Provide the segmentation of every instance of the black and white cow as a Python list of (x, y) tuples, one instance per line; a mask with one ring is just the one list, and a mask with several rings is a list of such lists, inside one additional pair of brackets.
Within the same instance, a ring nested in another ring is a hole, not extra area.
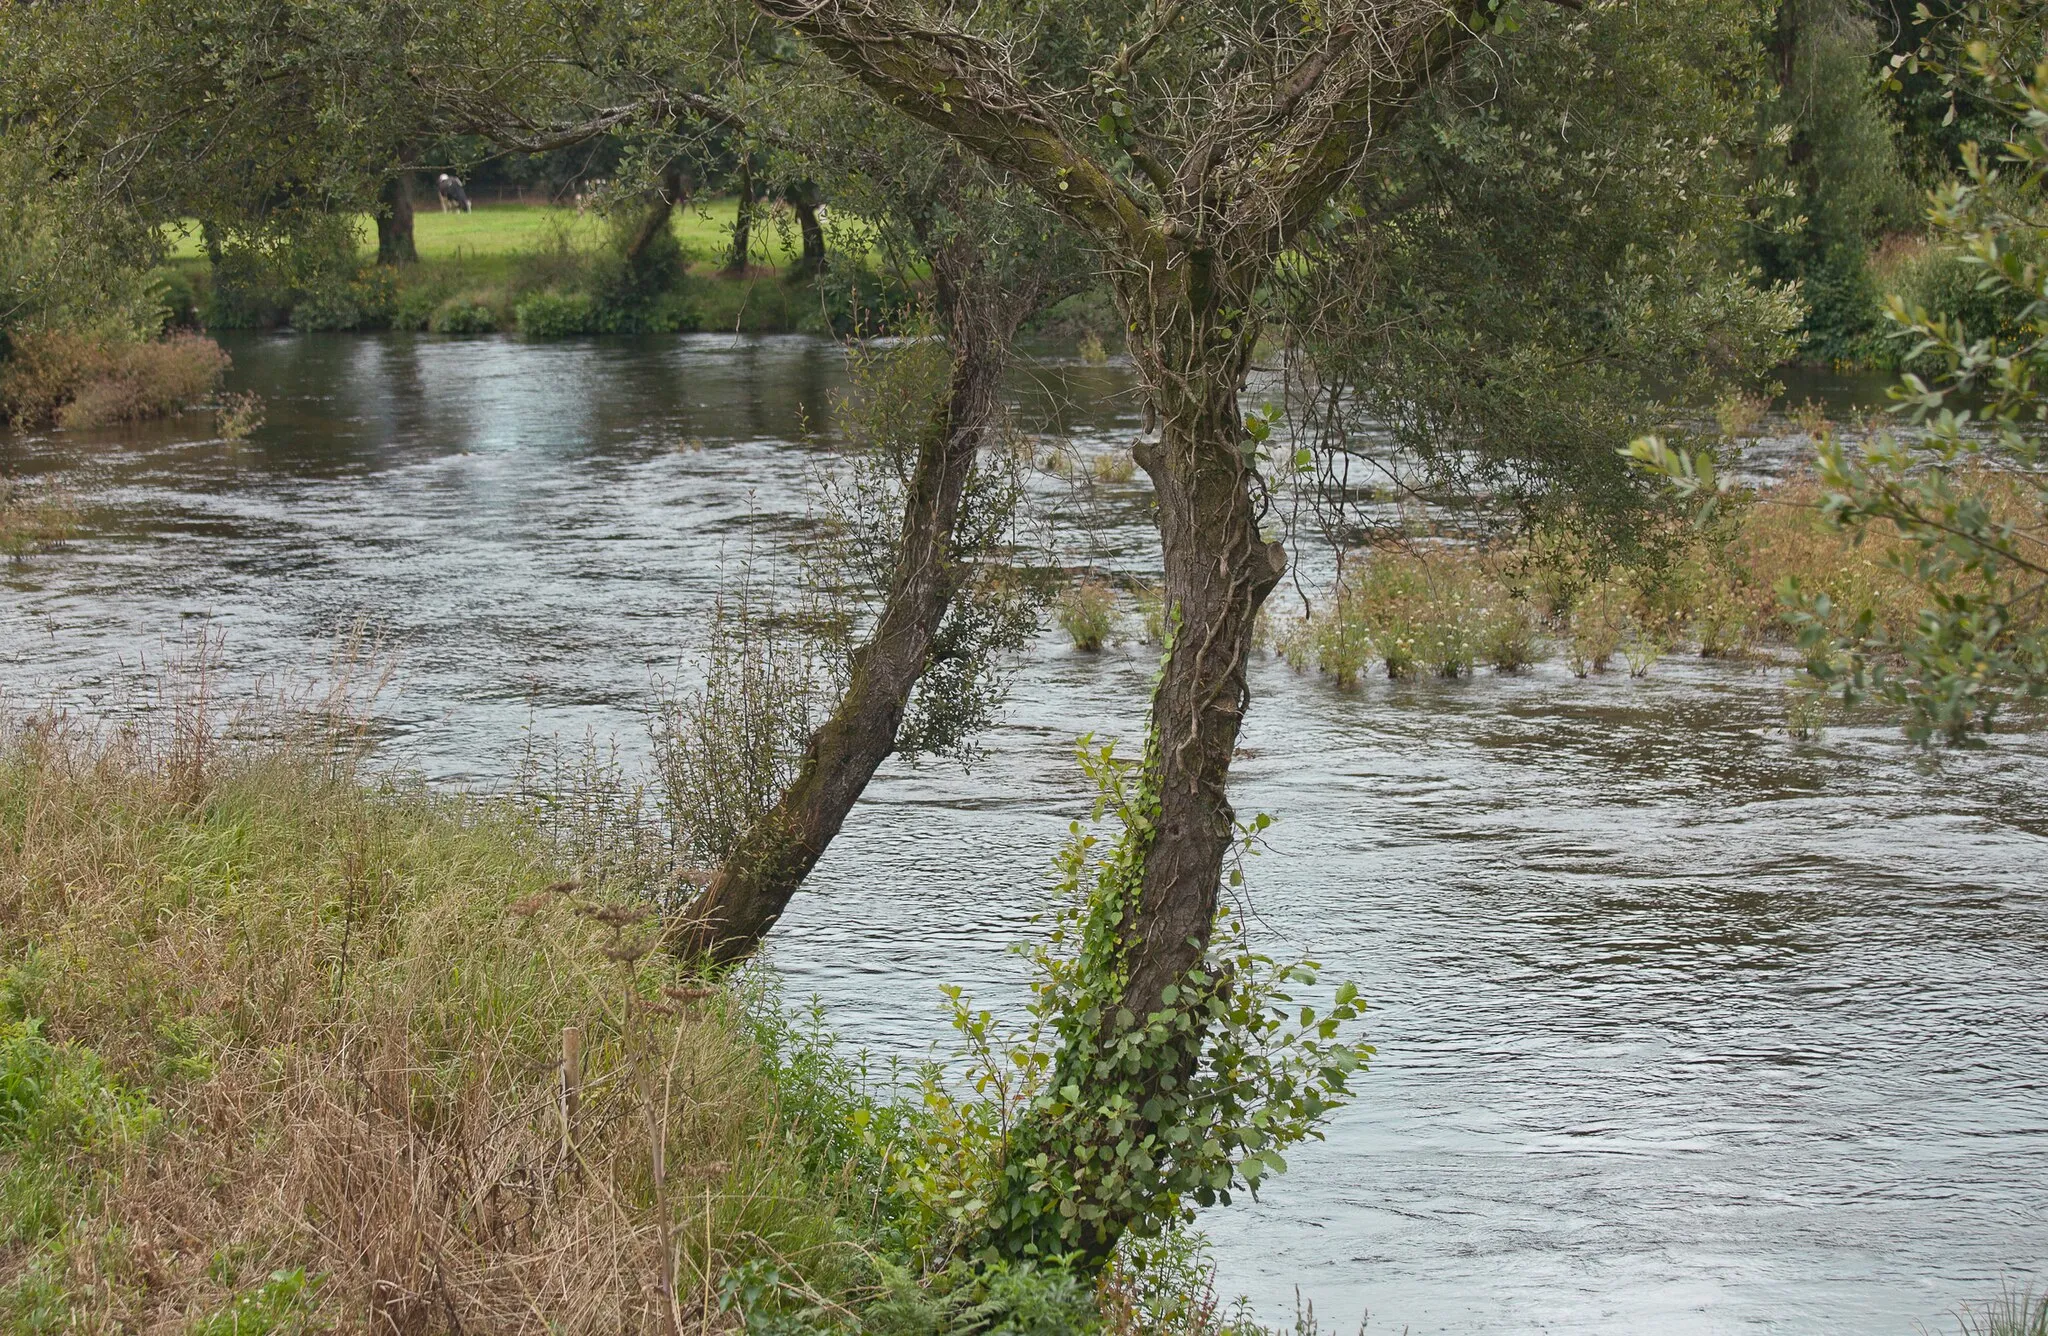
[(438, 177), (437, 190), (442, 211), (446, 213), (453, 208), (465, 212), (471, 211), (471, 203), (459, 179), (452, 175), (444, 172)]

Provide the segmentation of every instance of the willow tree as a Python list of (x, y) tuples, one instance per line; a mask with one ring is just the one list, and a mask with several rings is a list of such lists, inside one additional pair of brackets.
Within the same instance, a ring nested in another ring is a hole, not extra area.
[[(1012, 1196), (1066, 1195), (1059, 1215), (1021, 1204), (998, 1226), (1018, 1251), (1103, 1250), (1145, 1208), (1143, 1186), (1172, 1155), (1173, 1120), (1217, 997), (1229, 987), (1207, 965), (1224, 862), (1237, 831), (1225, 784), (1248, 699), (1246, 668), (1257, 613), (1285, 569), (1284, 550), (1261, 531), (1258, 449), (1238, 401), (1261, 328), (1262, 289), (1295, 238), (1373, 155), (1423, 90), (1489, 28), (1510, 20), (1497, 0), (1181, 0), (957, 6), (908, 0), (755, 0), (882, 100), (1009, 173), (1082, 231), (1099, 251), (1121, 312), (1155, 434), (1135, 452), (1155, 487), (1171, 645), (1154, 694), (1139, 819), (1132, 829), (1104, 972), (1114, 983), (1086, 1035), (1067, 1035), (1054, 1085), (1078, 1092), (1037, 1112)], [(1104, 1082), (1121, 1088), (1114, 1129), (1090, 1111)]]
[[(735, 156), (744, 181), (780, 181), (809, 213), (804, 251), (811, 269), (822, 261), (823, 230), (814, 208), (820, 194), (860, 221), (860, 242), (923, 288), (944, 361), (926, 344), (905, 353), (934, 371), (912, 386), (890, 377), (863, 444), (887, 455), (889, 481), (865, 515), (846, 675), (799, 754), (765, 768), (701, 737), (689, 781), (722, 789), (712, 835), (684, 851), (713, 864), (703, 887), (673, 914), (672, 949), (709, 964), (731, 964), (753, 953), (799, 891), (884, 760), (897, 751), (951, 752), (989, 720), (1004, 652), (1021, 643), (1035, 617), (1001, 563), (1004, 418), (1000, 390), (1019, 323), (1084, 270), (1067, 229), (994, 170), (914, 122), (874, 115), (871, 105), (831, 66), (801, 56), (749, 6), (681, 1), (638, 8), (598, 7), (604, 41), (562, 23), (547, 0), (493, 0), (485, 5), (439, 8), (418, 33), (447, 54), (425, 79), (445, 117), (508, 148), (553, 148), (598, 134), (617, 135), (627, 148), (621, 180), (647, 186), (652, 205), (638, 217), (627, 256), (668, 233), (671, 211), (687, 192), (686, 164)], [(491, 82), (482, 54), (500, 48), (521, 52), (516, 74)]]

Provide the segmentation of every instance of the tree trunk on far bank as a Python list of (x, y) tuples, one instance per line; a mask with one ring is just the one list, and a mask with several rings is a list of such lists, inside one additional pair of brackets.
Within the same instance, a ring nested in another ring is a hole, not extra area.
[(652, 194), (642, 215), (626, 245), (625, 257), (629, 265), (638, 266), (652, 244), (668, 230), (675, 208), (687, 200), (690, 181), (680, 163), (672, 163), (664, 170), (661, 182)]
[(801, 254), (796, 273), (805, 276), (815, 275), (825, 270), (827, 261), (825, 233), (818, 212), (820, 203), (815, 185), (807, 181), (790, 190), (789, 199), (798, 219), (801, 241)]
[(751, 230), (756, 201), (754, 188), (751, 157), (742, 157), (738, 168), (735, 221), (727, 258), (722, 272), (735, 276), (744, 274), (749, 264), (751, 243)]
[(378, 208), (375, 217), (378, 241), (377, 263), (385, 265), (413, 264), (418, 261), (414, 224), (415, 217), (412, 172), (400, 171), (389, 176), (380, 188)]
[(829, 720), (815, 734), (795, 779), (774, 807), (754, 824), (699, 897), (679, 918), (671, 949), (686, 957), (717, 965), (733, 964), (754, 952), (832, 840), (880, 764), (892, 752), (913, 691), (929, 665), (933, 644), (959, 584), (955, 535), (963, 495), (981, 449), (992, 443), (999, 416), (998, 390), (1016, 327), (1031, 304), (980, 271), (943, 254), (933, 259), (935, 285), (953, 356), (947, 395), (923, 439), (905, 492), (902, 534), (884, 610), (870, 637), (855, 655), (848, 685)]

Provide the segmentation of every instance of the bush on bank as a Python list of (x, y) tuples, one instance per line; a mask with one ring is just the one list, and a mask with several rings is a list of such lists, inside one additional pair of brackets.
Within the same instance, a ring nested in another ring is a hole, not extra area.
[(11, 341), (11, 354), (0, 366), (0, 419), (21, 428), (52, 422), (67, 428), (98, 427), (170, 414), (217, 391), (230, 362), (228, 356), (211, 338), (184, 330), (155, 340), (132, 340), (65, 327), (17, 332)]
[(726, 330), (737, 332), (803, 332), (838, 335), (895, 330), (917, 303), (911, 288), (849, 257), (814, 275), (704, 273), (670, 232), (629, 259), (622, 229), (594, 248), (559, 230), (536, 247), (518, 254), (459, 258), (394, 267), (366, 263), (360, 256), (351, 219), (321, 216), (277, 232), (214, 237), (206, 263), (163, 270), (174, 307), (209, 329), (392, 330), (460, 334), (515, 332), (536, 338)]

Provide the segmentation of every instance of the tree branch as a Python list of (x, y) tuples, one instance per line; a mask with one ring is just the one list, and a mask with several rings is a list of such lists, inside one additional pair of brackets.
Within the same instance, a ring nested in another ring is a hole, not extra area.
[(1146, 248), (1157, 234), (1144, 208), (1101, 165), (1068, 141), (1051, 115), (1025, 91), (1001, 52), (983, 38), (959, 31), (920, 28), (903, 16), (884, 14), (866, 0), (754, 0), (760, 10), (806, 37), (834, 64), (911, 117), (955, 139), (1016, 176), (1082, 229), (1124, 251)]

